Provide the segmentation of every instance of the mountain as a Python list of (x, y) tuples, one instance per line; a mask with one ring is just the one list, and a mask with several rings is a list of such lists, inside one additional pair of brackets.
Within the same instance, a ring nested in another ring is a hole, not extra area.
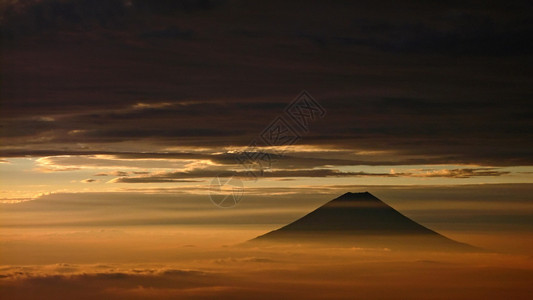
[(362, 193), (347, 193), (329, 202), (299, 219), (285, 226), (255, 238), (248, 243), (274, 243), (297, 244), (308, 243), (325, 246), (343, 246), (367, 248), (383, 248), (402, 250), (470, 251), (480, 251), (475, 247), (452, 240), (411, 220), (368, 192)]

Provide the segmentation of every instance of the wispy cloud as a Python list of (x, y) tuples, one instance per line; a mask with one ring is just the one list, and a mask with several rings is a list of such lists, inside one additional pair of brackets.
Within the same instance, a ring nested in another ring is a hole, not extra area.
[[(376, 173), (360, 171), (361, 172), (345, 172), (334, 169), (303, 169), (295, 170), (291, 169), (283, 170), (278, 169), (270, 171), (264, 171), (261, 177), (268, 178), (283, 178), (287, 179), (301, 177), (432, 177), (455, 178), (468, 178), (482, 176), (502, 176), (511, 173), (507, 171), (499, 171), (495, 169), (487, 169), (481, 168), (479, 169), (459, 169), (421, 170), (417, 172), (395, 172), (392, 170), (388, 173)], [(223, 172), (219, 169), (215, 170), (209, 169), (194, 169), (186, 172), (178, 172), (156, 173), (142, 176), (128, 177), (122, 177), (113, 179), (109, 182), (118, 183), (137, 183), (160, 182), (178, 182), (184, 179), (193, 178), (229, 177), (236, 176), (246, 178), (246, 171), (239, 171), (227, 170)]]

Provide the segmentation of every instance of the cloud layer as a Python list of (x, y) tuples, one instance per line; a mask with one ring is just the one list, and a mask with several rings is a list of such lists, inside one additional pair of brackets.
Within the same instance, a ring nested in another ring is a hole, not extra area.
[(303, 6), (280, 2), (250, 4), (245, 1), (117, 1), (49, 1), (19, 2), (3, 6), (2, 29), (4, 33), (2, 107), (1, 117), (2, 156), (60, 152), (74, 154), (81, 150), (97, 154), (108, 152), (163, 152), (166, 148), (180, 146), (204, 147), (245, 146), (266, 127), (304, 87), (327, 109), (326, 119), (313, 124), (302, 140), (309, 145), (372, 151), (393, 151), (395, 160), (455, 164), (476, 164), (494, 166), (531, 165), (531, 146), (530, 75), (524, 68), (532, 53), (528, 37), (532, 29), (526, 12), (531, 4), (496, 3), (482, 10), (474, 3), (405, 6), (390, 10), (386, 15), (371, 2), (345, 2), (327, 5), (319, 1), (310, 1)]

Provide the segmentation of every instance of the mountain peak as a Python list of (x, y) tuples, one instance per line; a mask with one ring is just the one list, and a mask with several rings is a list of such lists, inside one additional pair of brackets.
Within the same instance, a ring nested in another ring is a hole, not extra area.
[(345, 207), (360, 208), (370, 207), (386, 209), (393, 209), (392, 208), (370, 193), (365, 191), (357, 193), (349, 192), (342, 195), (334, 199), (323, 205), (320, 209), (326, 209), (334, 207)]
[(359, 193), (348, 192), (330, 201), (345, 200), (358, 200), (367, 199), (380, 200), (370, 193), (366, 191), (364, 192), (357, 192)]
[(339, 198), (342, 197), (355, 197), (362, 196), (373, 195), (371, 194), (367, 191), (363, 192), (355, 192), (357, 193), (352, 192), (348, 192), (340, 196)]

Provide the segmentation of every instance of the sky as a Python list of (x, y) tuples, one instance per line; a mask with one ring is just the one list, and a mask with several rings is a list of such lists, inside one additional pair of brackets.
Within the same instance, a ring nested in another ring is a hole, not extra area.
[(414, 184), (532, 183), (530, 100), (531, 90), (529, 66), (531, 55), (529, 3), (523, 2), (483, 5), (473, 2), (430, 4), (415, 1), (401, 6), (390, 3), (386, 11), (376, 9), (382, 5), (370, 2), (310, 1), (306, 3), (221, 1), (13, 1), (3, 3), (1, 167), (2, 171), (2, 200), (33, 199), (39, 195), (58, 192), (109, 191), (158, 187), (202, 188), (216, 174), (243, 170), (235, 158), (280, 116), (303, 89), (324, 109), (323, 115), (314, 117), (298, 140), (284, 146), (258, 143), (259, 151), (278, 154), (261, 185), (306, 185), (315, 187), (326, 184)]
[[(135, 264), (152, 259), (128, 249), (153, 231), (155, 247), (145, 251), (170, 259), (174, 246), (164, 246), (168, 236), (178, 236), (179, 247), (223, 245), (240, 242), (292, 221), (345, 192), (368, 191), (414, 220), (456, 239), (501, 251), (527, 256), (533, 249), (530, 239), (533, 229), (533, 105), (532, 62), (533, 6), (530, 1), (339, 1), (143, 0), (8, 0), (0, 2), (1, 57), (0, 106), (0, 229), (5, 269), (13, 273), (12, 265), (75, 263), (91, 263), (79, 270), (97, 270), (100, 262)], [(83, 247), (99, 247), (110, 251), (108, 256), (73, 254)], [(156, 266), (151, 275), (171, 274)], [(31, 248), (36, 245), (47, 250), (37, 256)], [(56, 272), (56, 267), (44, 267), (38, 273)], [(219, 184), (228, 181), (227, 190), (219, 190)], [(220, 194), (230, 197), (220, 206)]]

